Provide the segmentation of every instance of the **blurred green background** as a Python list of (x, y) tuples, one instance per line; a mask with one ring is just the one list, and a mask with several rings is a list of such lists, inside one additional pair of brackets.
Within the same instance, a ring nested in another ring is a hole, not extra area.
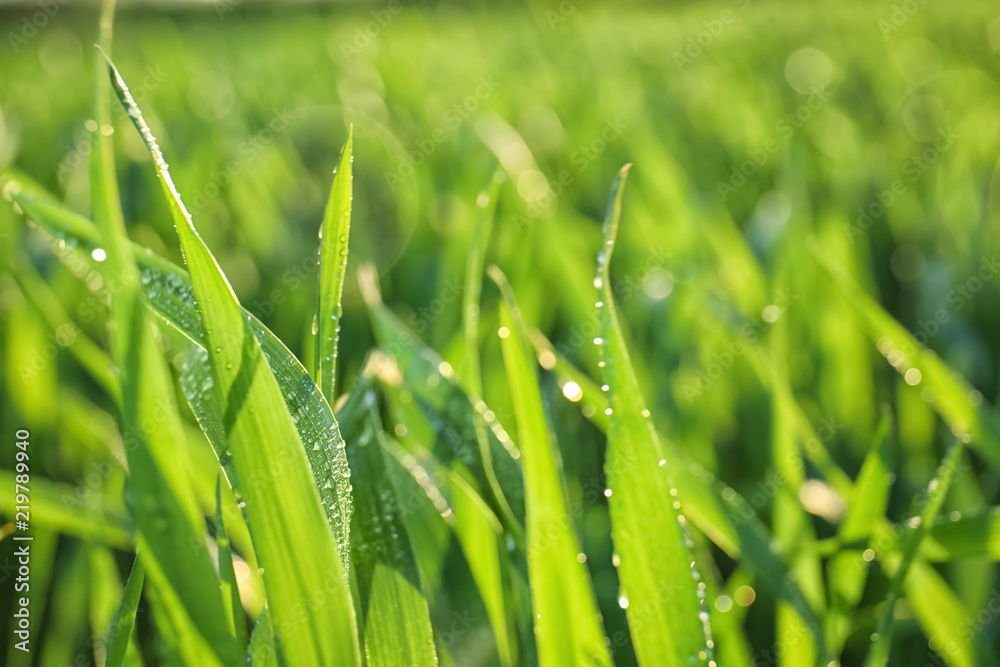
[[(773, 479), (770, 392), (735, 342), (761, 351), (769, 366), (787, 371), (790, 385), (838, 464), (854, 476), (872, 439), (882, 404), (890, 405), (898, 421), (898, 460), (889, 517), (901, 515), (932, 474), (950, 437), (919, 381), (911, 385), (883, 359), (856, 313), (824, 277), (807, 245), (848, 270), (882, 306), (967, 380), (973, 400), (996, 405), (1000, 362), (997, 230), (1000, 223), (1000, 7), (990, 1), (797, 3), (753, 0), (683, 4), (574, 2), (469, 6), (411, 2), (272, 4), (223, 1), (120, 7), (114, 57), (160, 141), (181, 194), (241, 300), (303, 360), (311, 355), (311, 320), (316, 300), (317, 230), (348, 123), (354, 125), (354, 205), (350, 262), (376, 264), (386, 302), (460, 373), (463, 365), (460, 302), (478, 198), (500, 164), (506, 177), (487, 258), (508, 274), (526, 316), (569, 358), (598, 378), (593, 276), (607, 191), (620, 166), (633, 163), (619, 247), (612, 270), (642, 387), (658, 426), (701, 464), (751, 499)], [(34, 475), (51, 478), (92, 506), (120, 507), (121, 471), (93, 472), (115, 431), (112, 408), (9, 273), (18, 261), (34, 264), (70, 317), (93, 339), (105, 342), (104, 307), (54, 255), (51, 240), (26, 228), (7, 205), (0, 207), (3, 466), (13, 457), (8, 433), (23, 426), (34, 432)], [(0, 171), (15, 166), (84, 214), (89, 210), (86, 170), (97, 10), (90, 5), (0, 4)], [(586, 507), (578, 526), (610, 637), (624, 626), (599, 480), (603, 438), (546, 374), (542, 382), (563, 452), (570, 495)], [(51, 596), (36, 664), (59, 666), (91, 654), (87, 594), (104, 596), (99, 568), (118, 577), (130, 561), (98, 563), (76, 537), (50, 538)], [(118, 114), (115, 137), (125, 213), (132, 239), (180, 263), (172, 222), (145, 149), (123, 114)], [(516, 431), (496, 333), (498, 292), (487, 283), (481, 312), (485, 399), (508, 430)], [(345, 293), (339, 388), (348, 391), (374, 341), (352, 271)], [(940, 569), (972, 615), (984, 608), (996, 583), (993, 564), (975, 559)], [(965, 511), (997, 504), (999, 478), (968, 454), (977, 474), (960, 477), (948, 510)], [(449, 647), (458, 664), (489, 664), (492, 644), (484, 611), (473, 607), (474, 624)], [(761, 598), (738, 609), (760, 665), (773, 644), (773, 601)], [(923, 664), (929, 641), (914, 621), (899, 625), (899, 664)], [(847, 655), (862, 655), (876, 616), (872, 605), (858, 615)], [(0, 543), (3, 609), (9, 610), (10, 540)], [(817, 536), (833, 536), (836, 517), (815, 516)], [(979, 632), (992, 641), (998, 625), (993, 617)], [(716, 551), (724, 577), (738, 567)], [(447, 628), (447, 608), (431, 610)], [(767, 522), (770, 501), (756, 507)], [(615, 658), (628, 665), (630, 647)]]

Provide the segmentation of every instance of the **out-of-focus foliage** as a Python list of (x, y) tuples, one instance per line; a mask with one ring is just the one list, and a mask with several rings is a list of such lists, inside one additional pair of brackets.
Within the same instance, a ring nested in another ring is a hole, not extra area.
[[(610, 506), (634, 507), (604, 475), (609, 414), (596, 275), (609, 189), (623, 163), (633, 163), (608, 281), (623, 339), (680, 509), (648, 507), (685, 518), (677, 553), (693, 552), (718, 664), (863, 663), (879, 626), (891, 618), (890, 664), (990, 665), (996, 662), (998, 452), (1000, 170), (1000, 9), (990, 3), (793, 3), (747, 0), (691, 4), (566, 2), (495, 7), (399, 2), (317, 5), (215, 0), (195, 5), (119, 7), (113, 56), (161, 147), (196, 227), (252, 321), (249, 327), (276, 376), (296, 431), (327, 443), (306, 453), (311, 469), (365, 463), (317, 494), (327, 512), (349, 489), (365, 503), (362, 525), (351, 525), (351, 556), (373, 558), (352, 581), (359, 645), (375, 664), (405, 653), (449, 665), (532, 664), (545, 653), (534, 633), (530, 483), (550, 496), (557, 480), (592, 595), (614, 664), (636, 664), (633, 637), (649, 634), (661, 607), (634, 608), (616, 567), (638, 546), (614, 543)], [(91, 218), (90, 160), (96, 63), (97, 10), (89, 5), (42, 3), (0, 8), (0, 186), (8, 199), (48, 191), (58, 202), (33, 212), (26, 201), (0, 206), (0, 508), (14, 520), (14, 430), (31, 429), (34, 662), (0, 638), (7, 665), (64, 665), (80, 659), (156, 665), (182, 642), (164, 620), (178, 603), (153, 574), (130, 579), (138, 524), (123, 492), (133, 437), (120, 417), (107, 291), (118, 293), (81, 218)], [(112, 103), (113, 142), (124, 220), (138, 258), (161, 344), (180, 398), (214, 393), (211, 360), (195, 353), (206, 330), (187, 277), (156, 257), (185, 267), (171, 213), (146, 148), (120, 105)], [(231, 464), (216, 457), (234, 425), (224, 409), (203, 436), (207, 416), (181, 400), (176, 474), (207, 521), (209, 562), (228, 544), (255, 664), (272, 664), (280, 613), (261, 615), (270, 575), (259, 570), (261, 536), (248, 529)], [(349, 126), (353, 126), (353, 200), (339, 344), (317, 346), (313, 331), (321, 281), (317, 238)], [(533, 400), (519, 425), (513, 391), (533, 374), (504, 366), (500, 291), (467, 263), (499, 266), (509, 279), (525, 326), (515, 344), (535, 343), (542, 418)], [(937, 520), (912, 547), (931, 481), (956, 436), (963, 440)], [(353, 427), (368, 449), (322, 463), (339, 441), (330, 414), (364, 404)], [(520, 479), (521, 454), (555, 446), (562, 472)], [(13, 613), (14, 544), (0, 539), (0, 614)], [(331, 529), (342, 559), (349, 522), (330, 514)], [(113, 637), (109, 624), (128, 627), (136, 614), (132, 642)], [(315, 382), (338, 395), (322, 396), (304, 369), (336, 373)], [(392, 619), (412, 619), (410, 633), (389, 633)], [(334, 368), (316, 361), (316, 350), (336, 351)], [(399, 589), (406, 608), (379, 607)], [(38, 218), (63, 214), (61, 233)], [(374, 481), (360, 496), (361, 469)], [(524, 443), (545, 426), (555, 435)], [(292, 361), (264, 325), (302, 362)]]

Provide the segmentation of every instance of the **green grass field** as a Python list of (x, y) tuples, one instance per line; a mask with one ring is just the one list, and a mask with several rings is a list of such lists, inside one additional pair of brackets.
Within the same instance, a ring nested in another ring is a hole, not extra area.
[(0, 416), (0, 609), (9, 621), (0, 641), (0, 664), (54, 667), (93, 665), (459, 665), (975, 666), (1000, 664), (1000, 414), (1000, 259), (1000, 8), (986, 1), (816, 4), (750, 0), (672, 5), (579, 1), (491, 6), (408, 2), (271, 4), (228, 0), (152, 7), (124, 2), (101, 32), (98, 4), (0, 4)]

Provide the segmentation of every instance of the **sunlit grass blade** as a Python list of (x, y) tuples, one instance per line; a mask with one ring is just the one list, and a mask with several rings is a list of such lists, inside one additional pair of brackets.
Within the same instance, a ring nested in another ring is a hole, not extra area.
[(352, 547), (352, 576), (360, 595), (361, 617), (359, 623), (369, 666), (378, 667), (437, 665), (437, 659), (427, 603), (423, 596), (418, 569), (403, 519), (398, 492), (389, 476), (385, 456), (385, 440), (373, 390), (352, 393), (341, 413), (341, 424), (349, 440), (348, 453), (354, 490), (354, 511)]
[(611, 415), (605, 469), (607, 477), (613, 541), (620, 560), (619, 577), (637, 656), (641, 664), (671, 666), (708, 663), (711, 658), (709, 615), (689, 545), (690, 541), (681, 525), (676, 490), (671, 489), (660, 461), (664, 460), (663, 452), (644, 405), (614, 305), (609, 267), (622, 208), (623, 188), (629, 166), (622, 169), (612, 189), (604, 225), (604, 244), (600, 253), (596, 279), (601, 325), (601, 344), (605, 384), (609, 387)]
[[(874, 440), (856, 481), (853, 495), (848, 500), (846, 512), (838, 530), (838, 538), (843, 545), (865, 541), (884, 516), (888, 501), (892, 475), (892, 448), (891, 417), (888, 411), (884, 411)], [(830, 594), (830, 606), (827, 617), (828, 642), (832, 653), (839, 654), (851, 628), (853, 614), (861, 598), (867, 578), (869, 565), (864, 559), (860, 549), (844, 548), (833, 556), (828, 566), (828, 575)]]
[[(520, 453), (509, 436), (482, 400), (470, 398), (453, 377), (453, 369), (432, 350), (428, 348), (383, 304), (370, 272), (362, 272), (359, 276), (377, 339), (382, 349), (395, 360), (401, 372), (404, 384), (418, 402), (440, 437), (432, 454), (448, 467), (455, 461), (468, 469), (492, 508), (519, 545), (524, 544), (524, 485), (518, 460)], [(476, 428), (476, 419), (485, 422), (489, 448), (488, 457), (480, 448)]]
[(525, 327), (506, 279), (497, 267), (491, 267), (490, 275), (500, 288), (505, 300), (500, 304), (500, 322), (509, 332), (502, 342), (503, 354), (517, 418), (526, 490), (528, 572), (532, 598), (532, 615), (540, 665), (607, 665), (611, 663), (588, 574), (578, 558), (581, 551), (567, 507), (561, 471), (561, 458), (551, 435), (542, 403), (534, 361), (523, 341)]
[(454, 530), (463, 550), (485, 605), (494, 632), (501, 665), (507, 667), (517, 664), (516, 635), (508, 622), (508, 607), (505, 592), (510, 565), (501, 523), (483, 499), (459, 475), (452, 473), (449, 478), (450, 503), (455, 515)]
[[(298, 360), (278, 338), (247, 310), (242, 310), (260, 344), (268, 364), (278, 381), (288, 410), (295, 416), (295, 424), (302, 442), (311, 445), (306, 448), (311, 470), (347, 568), (349, 544), (350, 503), (349, 476), (343, 440), (332, 411), (321, 391)], [(146, 297), (160, 324), (189, 338), (191, 342), (182, 364), (181, 385), (189, 404), (224, 464), (228, 459), (220, 403), (211, 388), (214, 382), (208, 359), (205, 335), (188, 272), (133, 243), (132, 250), (138, 264)], [(7, 173), (5, 192), (38, 225), (52, 235), (78, 247), (83, 260), (95, 264), (90, 253), (100, 247), (96, 231), (90, 221), (66, 209), (31, 180), (18, 173)], [(231, 477), (229, 482), (238, 489), (238, 481)], [(232, 473), (232, 466), (227, 465), (227, 475)]]
[[(732, 558), (744, 562), (776, 597), (789, 603), (803, 620), (814, 637), (821, 634), (820, 622), (797, 584), (790, 576), (783, 551), (757, 515), (756, 509), (734, 489), (718, 479), (669, 441), (663, 441), (663, 466), (672, 487), (676, 489), (686, 518)], [(559, 354), (539, 331), (531, 335), (542, 364), (550, 363), (566, 393), (566, 383), (573, 382), (571, 395), (585, 416), (604, 432), (609, 430), (608, 399), (594, 381)]]
[[(912, 563), (903, 585), (903, 591), (924, 634), (929, 638), (935, 638), (934, 650), (942, 656), (947, 664), (953, 667), (994, 667), (997, 663), (984, 638), (969, 634), (967, 626), (973, 616), (938, 572), (930, 565), (917, 558)], [(893, 575), (898, 571), (902, 557), (882, 561), (888, 574)], [(889, 605), (887, 600), (881, 604)]]
[[(197, 231), (172, 182), (161, 151), (119, 73), (109, 64), (115, 90), (147, 145), (174, 218), (176, 229), (185, 255), (204, 330), (214, 378), (214, 387), (222, 407), (233, 463), (239, 479), (258, 562), (264, 570), (264, 584), (276, 646), (283, 663), (296, 666), (353, 665), (360, 663), (353, 607), (337, 545), (313, 480), (305, 451), (274, 375), (270, 372), (263, 351), (225, 276)], [(300, 614), (303, 604), (308, 604), (310, 614)], [(218, 623), (226, 617), (220, 611)]]
[(226, 614), (226, 620), (242, 652), (246, 651), (249, 642), (245, 616), (237, 583), (233, 562), (233, 556), (223, 516), (222, 493), (222, 476), (218, 475), (216, 486), (216, 511), (215, 518), (218, 565), (223, 603)]
[(1000, 507), (992, 507), (987, 510), (973, 514), (967, 514), (955, 519), (947, 519), (931, 526), (922, 544), (921, 554), (930, 561), (941, 562), (972, 557), (985, 556), (1000, 563)]
[(935, 477), (928, 486), (926, 494), (918, 503), (923, 503), (922, 511), (919, 505), (901, 541), (899, 561), (892, 576), (889, 589), (881, 616), (878, 621), (872, 644), (865, 661), (866, 667), (880, 667), (888, 662), (894, 622), (894, 607), (902, 592), (911, 564), (916, 556), (922, 540), (938, 514), (960, 461), (963, 444), (959, 441), (954, 444), (946, 455)]
[(968, 435), (968, 442), (995, 468), (1000, 468), (1000, 422), (995, 414), (991, 412), (975, 398), (973, 389), (938, 356), (923, 346), (897, 321), (861, 288), (851, 276), (824, 256), (821, 250), (811, 247), (812, 252), (835, 286), (860, 313), (866, 322), (879, 351), (898, 372), (904, 375), (910, 383), (931, 387), (931, 403), (958, 438)]
[[(110, 121), (110, 91), (103, 64), (98, 57), (95, 89), (97, 122), (92, 132), (91, 172), (91, 204), (106, 259), (100, 268), (107, 284), (114, 280), (118, 290), (111, 298), (112, 354), (120, 370), (122, 430), (128, 464), (127, 502), (136, 524), (140, 557), (151, 581), (155, 582), (176, 626), (189, 634), (202, 637), (213, 653), (199, 657), (208, 664), (232, 665), (241, 655), (221, 616), (223, 609), (217, 591), (218, 581), (206, 550), (195, 548), (207, 539), (204, 522), (183, 463), (178, 464), (177, 445), (184, 437), (167, 366), (160, 351), (146, 311), (137, 267), (129, 247), (119, 200), (110, 133), (103, 131)], [(104, 2), (101, 42), (108, 49), (113, 2)]]
[(141, 560), (137, 557), (132, 567), (116, 617), (109, 633), (107, 654), (105, 667), (120, 667), (124, 665), (136, 618), (139, 605), (139, 601), (145, 577), (145, 573)]
[(468, 249), (462, 304), (464, 337), (466, 349), (466, 369), (463, 375), (467, 391), (473, 396), (483, 395), (479, 351), (479, 331), (480, 299), (483, 279), (484, 259), (491, 234), (498, 201), (503, 172), (498, 169), (494, 174), (487, 189), (481, 193), (477, 202), (477, 209), (472, 238)]
[(347, 141), (343, 149), (338, 167), (335, 171), (330, 195), (320, 233), (319, 298), (315, 330), (316, 342), (315, 363), (313, 376), (328, 401), (335, 401), (337, 349), (342, 311), (341, 301), (347, 263), (352, 203), (352, 149), (353, 125), (349, 130)]

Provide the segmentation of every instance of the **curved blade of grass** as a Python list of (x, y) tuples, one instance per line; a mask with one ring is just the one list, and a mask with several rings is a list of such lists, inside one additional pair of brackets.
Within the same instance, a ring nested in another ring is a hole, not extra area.
[(561, 475), (561, 462), (558, 450), (552, 439), (544, 411), (533, 359), (522, 342), (522, 332), (526, 330), (515, 302), (513, 293), (504, 275), (495, 266), (490, 268), (490, 275), (500, 288), (504, 299), (500, 306), (500, 323), (510, 331), (501, 342), (518, 424), (526, 491), (528, 573), (532, 597), (534, 631), (540, 665), (610, 665), (611, 661), (587, 571), (577, 558), (581, 551), (567, 508)]
[(360, 594), (361, 621), (360, 625), (369, 666), (380, 667), (437, 665), (437, 659), (427, 603), (423, 596), (416, 562), (401, 512), (398, 493), (388, 474), (384, 440), (374, 392), (363, 389), (352, 393), (345, 408), (341, 413), (341, 424), (350, 442), (348, 454), (355, 491), (352, 549), (353, 576)]
[[(813, 636), (820, 636), (821, 630), (819, 620), (796, 582), (790, 577), (782, 549), (758, 517), (755, 509), (734, 489), (715, 477), (666, 439), (663, 443), (664, 467), (671, 486), (677, 490), (685, 517), (733, 559), (743, 561), (775, 596), (789, 603), (803, 620)], [(540, 360), (550, 364), (560, 380), (560, 385), (573, 381), (580, 390), (578, 403), (584, 413), (601, 431), (608, 433), (609, 418), (606, 412), (609, 407), (608, 400), (597, 384), (554, 349), (550, 342), (535, 329), (532, 339)]]
[[(332, 410), (316, 384), (298, 360), (278, 338), (247, 310), (242, 309), (273, 373), (277, 379), (285, 402), (294, 419), (301, 441), (305, 443), (311, 470), (337, 541), (346, 571), (348, 565), (350, 510), (349, 474), (343, 440)], [(228, 449), (220, 404), (211, 388), (214, 383), (205, 343), (206, 338), (187, 271), (133, 243), (132, 250), (138, 264), (148, 304), (164, 326), (189, 338), (191, 347), (185, 354), (181, 371), (181, 385), (190, 406), (225, 467), (231, 485), (238, 489), (238, 481), (226, 454)], [(66, 209), (27, 177), (13, 172), (6, 175), (5, 193), (16, 203), (42, 228), (54, 236), (76, 244), (85, 252), (80, 253), (84, 261), (93, 262), (90, 252), (99, 246), (97, 232), (88, 220)]]
[[(892, 461), (891, 417), (887, 409), (881, 419), (873, 443), (858, 475), (853, 494), (848, 500), (846, 513), (838, 531), (838, 539), (843, 544), (855, 543), (866, 539), (885, 515), (891, 486)], [(861, 599), (867, 578), (869, 565), (864, 559), (860, 549), (845, 548), (837, 552), (832, 558), (828, 567), (828, 575), (830, 594), (830, 606), (827, 618), (827, 636), (831, 652), (835, 655), (839, 654), (850, 631), (854, 612)]]
[(347, 263), (352, 201), (352, 150), (353, 126), (351, 126), (334, 177), (330, 195), (320, 233), (319, 298), (316, 316), (316, 344), (314, 377), (328, 401), (335, 400), (337, 350), (342, 312), (341, 300)]
[[(302, 443), (284, 401), (278, 381), (270, 371), (260, 345), (231, 288), (211, 252), (200, 237), (173, 184), (160, 149), (118, 71), (109, 63), (114, 88), (149, 150), (169, 204), (191, 276), (212, 367), (215, 389), (221, 402), (233, 463), (239, 477), (258, 562), (265, 569), (264, 582), (269, 612), (280, 660), (299, 667), (360, 664), (353, 608), (337, 546), (312, 476)], [(302, 604), (307, 604), (310, 614), (301, 614)]]
[(956, 436), (970, 435), (969, 443), (995, 468), (1000, 468), (1000, 422), (995, 414), (990, 412), (986, 405), (978, 405), (971, 396), (972, 391), (962, 378), (939, 357), (916, 341), (910, 333), (861, 288), (849, 274), (831, 261), (817, 248), (809, 247), (832, 283), (858, 311), (866, 322), (878, 349), (898, 372), (903, 373), (915, 368), (920, 374), (921, 384), (934, 388), (931, 404), (946, 422)]
[(145, 572), (140, 558), (137, 556), (126, 584), (122, 600), (113, 624), (109, 633), (108, 646), (105, 667), (120, 667), (124, 664), (135, 622), (141, 592), (145, 576)]
[(601, 345), (605, 384), (609, 387), (611, 413), (605, 467), (610, 495), (609, 502), (612, 524), (612, 537), (620, 562), (618, 570), (637, 657), (642, 665), (676, 666), (707, 663), (711, 655), (709, 618), (703, 592), (697, 585), (695, 563), (677, 509), (676, 490), (671, 489), (659, 464), (664, 458), (663, 450), (649, 420), (627, 350), (613, 300), (609, 267), (621, 213), (623, 188), (629, 165), (621, 170), (612, 188), (604, 225), (604, 242), (594, 283), (598, 286), (601, 336), (596, 342)]
[[(520, 454), (513, 441), (482, 400), (472, 400), (453, 378), (450, 366), (446, 365), (434, 351), (428, 348), (383, 304), (369, 272), (362, 272), (359, 277), (377, 339), (381, 347), (397, 364), (402, 373), (404, 386), (411, 392), (440, 437), (433, 455), (448, 467), (456, 460), (469, 470), (496, 515), (500, 518), (519, 546), (524, 545), (524, 486), (518, 461)], [(477, 419), (485, 423), (489, 447), (488, 456), (480, 449), (476, 424)]]
[(929, 484), (923, 509), (910, 524), (902, 539), (899, 561), (892, 578), (881, 616), (878, 621), (873, 641), (865, 661), (866, 667), (880, 667), (888, 663), (894, 619), (894, 607), (902, 592), (904, 582), (909, 572), (910, 566), (917, 554), (921, 541), (934, 521), (942, 505), (959, 463), (963, 444), (959, 440), (952, 447), (944, 458), (936, 476)]
[(215, 518), (218, 565), (223, 603), (226, 614), (226, 620), (242, 652), (246, 652), (249, 640), (247, 632), (246, 620), (235, 575), (232, 552), (223, 517), (222, 492), (222, 476), (218, 475), (216, 486), (216, 511)]
[[(214, 593), (218, 581), (206, 550), (188, 547), (204, 544), (207, 537), (202, 516), (183, 464), (177, 464), (177, 445), (184, 437), (168, 370), (146, 316), (137, 267), (129, 248), (119, 201), (111, 138), (102, 130), (110, 120), (110, 90), (99, 58), (95, 91), (97, 127), (92, 132), (91, 171), (91, 203), (106, 257), (101, 268), (105, 283), (118, 286), (111, 299), (112, 344), (113, 356), (120, 369), (122, 434), (129, 466), (127, 489), (128, 504), (137, 524), (139, 553), (151, 581), (155, 581), (175, 625), (185, 633), (203, 636), (212, 653), (197, 657), (206, 664), (232, 665), (239, 660), (240, 652), (222, 620), (221, 600)], [(101, 41), (109, 47), (114, 2), (105, 2), (101, 22)]]

